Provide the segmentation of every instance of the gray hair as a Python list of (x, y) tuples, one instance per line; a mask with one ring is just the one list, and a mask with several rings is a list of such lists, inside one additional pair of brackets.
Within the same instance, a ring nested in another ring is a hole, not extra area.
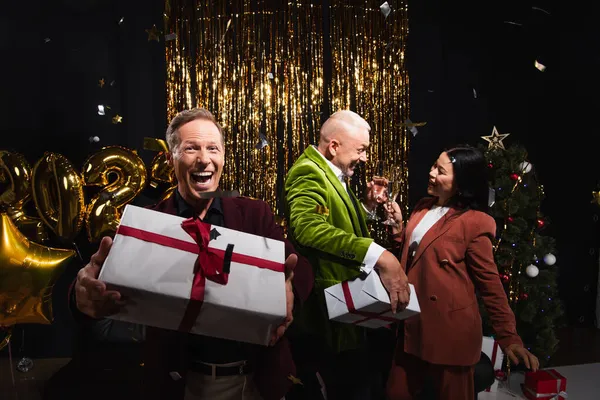
[(217, 127), (221, 137), (221, 144), (224, 145), (223, 131), (222, 127), (211, 112), (203, 108), (194, 108), (192, 109), (182, 111), (175, 116), (171, 121), (166, 131), (166, 140), (169, 150), (173, 155), (174, 157), (178, 157), (179, 146), (181, 141), (178, 130), (179, 128), (189, 122), (200, 119), (212, 122)]

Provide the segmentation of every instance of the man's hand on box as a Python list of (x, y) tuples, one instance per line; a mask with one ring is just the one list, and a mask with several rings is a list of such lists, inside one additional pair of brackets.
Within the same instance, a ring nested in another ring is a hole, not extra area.
[(293, 314), (292, 316), (294, 302), (294, 298), (292, 282), (294, 274), (293, 271), (299, 258), (294, 254), (290, 254), (285, 261), (285, 273), (286, 279), (285, 283), (286, 289), (286, 309), (287, 315), (285, 320), (282, 324), (278, 326), (272, 334), (269, 345), (272, 346), (283, 336), (286, 330), (291, 324), (293, 320)]
[(76, 304), (79, 311), (93, 318), (102, 318), (117, 312), (125, 304), (121, 300), (121, 296), (119, 292), (111, 290), (106, 290), (106, 286), (104, 282), (97, 280), (100, 270), (109, 252), (112, 245), (112, 239), (109, 237), (104, 237), (101, 242), (98, 250), (91, 258), (89, 263), (78, 272), (77, 279), (75, 285)]

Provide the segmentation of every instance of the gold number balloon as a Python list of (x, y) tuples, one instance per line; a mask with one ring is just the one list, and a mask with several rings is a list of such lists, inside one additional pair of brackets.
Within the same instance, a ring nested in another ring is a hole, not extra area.
[(102, 191), (92, 199), (87, 208), (86, 215), (88, 237), (91, 242), (99, 241), (104, 236), (112, 236), (115, 232), (121, 219), (121, 209), (141, 192), (145, 186), (147, 173), (145, 165), (140, 157), (131, 150), (118, 146), (109, 146), (90, 156), (84, 164), (82, 173), (84, 184), (105, 187)]
[(47, 231), (41, 219), (28, 216), (24, 213), (23, 206), (31, 199), (31, 168), (28, 162), (21, 154), (4, 151), (0, 151), (0, 182), (6, 183), (8, 187), (0, 195), (0, 206), (11, 218), (19, 230), (30, 239), (37, 242), (42, 242), (48, 239)]
[(46, 152), (42, 158), (35, 165), (33, 171), (33, 195), (36, 206), (43, 221), (59, 236), (72, 241), (82, 227), (85, 208), (81, 177), (68, 159), (59, 154)]
[(170, 196), (176, 188), (176, 184), (173, 167), (169, 164), (167, 156), (168, 148), (166, 142), (162, 139), (146, 137), (144, 140), (144, 149), (154, 151), (158, 151), (158, 153), (154, 158), (151, 165), (150, 176), (151, 181), (150, 184), (153, 187), (157, 187), (159, 183), (167, 183), (168, 187), (162, 195), (160, 200), (164, 200)]
[(30, 242), (15, 226), (8, 215), (0, 213), (0, 326), (10, 326), (23, 323), (50, 324), (53, 318), (52, 311), (52, 288), (62, 272), (67, 261), (76, 254), (73, 250), (56, 249)]

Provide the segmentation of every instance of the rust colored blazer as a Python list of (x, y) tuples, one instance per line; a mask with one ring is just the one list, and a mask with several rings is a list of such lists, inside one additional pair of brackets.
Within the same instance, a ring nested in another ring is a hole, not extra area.
[(422, 314), (404, 321), (404, 335), (400, 335), (396, 351), (402, 350), (433, 364), (469, 366), (479, 362), (482, 345), (482, 323), (476, 293), (478, 291), (488, 312), (499, 343), (502, 349), (514, 343), (523, 344), (516, 331), (515, 317), (510, 307), (494, 261), (492, 242), (496, 232), (495, 220), (484, 212), (469, 210), (465, 212), (452, 208), (424, 235), (413, 257), (409, 257), (410, 238), (415, 228), (434, 203), (435, 199), (425, 198), (417, 204), (402, 234), (398, 239), (398, 256), (410, 282), (415, 286)]

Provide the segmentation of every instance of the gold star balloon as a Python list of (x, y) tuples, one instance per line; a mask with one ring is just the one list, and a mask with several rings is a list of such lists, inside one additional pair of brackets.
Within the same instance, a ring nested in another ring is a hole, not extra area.
[(0, 214), (0, 326), (10, 326), (23, 323), (44, 324), (49, 324), (53, 321), (52, 306), (52, 289), (68, 260), (76, 254), (73, 250), (51, 248), (31, 242), (22, 234), (18, 230), (9, 217), (5, 214)]
[(488, 150), (499, 149), (505, 150), (505, 147), (503, 143), (503, 140), (511, 134), (499, 134), (496, 127), (494, 125), (492, 135), (486, 136), (484, 136), (480, 137), (488, 142), (489, 142), (488, 149)]

